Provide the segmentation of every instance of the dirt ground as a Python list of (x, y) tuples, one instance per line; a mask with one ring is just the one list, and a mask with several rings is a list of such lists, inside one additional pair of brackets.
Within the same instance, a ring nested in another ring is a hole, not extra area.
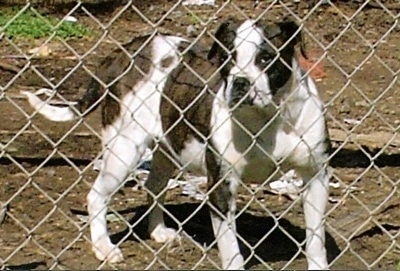
[[(145, 269), (214, 269), (220, 266), (207, 209), (201, 202), (181, 195), (178, 187), (167, 196), (168, 224), (181, 231), (181, 243), (166, 247), (151, 241), (146, 233), (145, 207), (146, 194), (129, 183), (113, 198), (112, 209), (129, 222), (117, 218), (109, 224), (115, 242), (119, 242), (125, 257), (124, 263), (110, 265), (98, 262), (90, 250), (88, 226), (78, 218), (86, 213), (86, 196), (96, 176), (92, 162), (100, 153), (100, 132), (99, 112), (95, 112), (84, 120), (71, 123), (52, 123), (34, 114), (22, 97), (18, 94), (20, 90), (35, 90), (42, 87), (49, 87), (47, 80), (56, 85), (59, 93), (69, 100), (74, 100), (82, 94), (90, 77), (88, 72), (115, 47), (113, 41), (126, 42), (136, 34), (152, 29), (142, 16), (161, 28), (185, 37), (189, 26), (195, 36), (203, 29), (201, 21), (207, 22), (212, 34), (217, 24), (230, 16), (240, 17), (261, 15), (269, 6), (268, 1), (232, 1), (228, 3), (217, 1), (217, 7), (176, 5), (175, 1), (135, 1), (137, 10), (119, 7), (87, 8), (98, 21), (89, 16), (81, 9), (73, 14), (79, 21), (92, 29), (92, 37), (63, 41), (53, 39), (48, 45), (52, 50), (51, 56), (31, 59), (30, 63), (19, 56), (42, 44), (45, 40), (12, 40), (19, 50), (5, 38), (0, 38), (0, 55), (3, 61), (22, 68), (23, 72), (16, 74), (0, 67), (0, 143), (4, 145), (0, 152), (0, 201), (8, 203), (7, 217), (0, 227), (0, 266), (11, 269)], [(400, 67), (400, 25), (394, 20), (400, 9), (385, 10), (369, 4), (360, 10), (360, 4), (336, 2), (337, 8), (326, 6), (315, 7), (286, 1), (288, 5), (273, 5), (263, 16), (277, 22), (289, 14), (305, 19), (307, 48), (313, 58), (321, 56), (325, 76), (316, 80), (327, 109), (326, 115), (329, 129), (367, 135), (379, 132), (395, 135), (399, 131), (400, 96), (398, 76)], [(332, 188), (327, 215), (327, 250), (333, 269), (371, 269), (400, 270), (400, 195), (398, 189), (400, 174), (400, 148), (393, 138), (381, 144), (355, 144), (349, 140), (333, 141), (332, 165), (333, 181), (340, 184), (340, 188)], [(304, 228), (301, 203), (260, 190), (250, 203), (251, 190), (240, 188), (238, 230), (242, 238), (242, 251), (249, 259), (247, 267), (251, 269), (304, 269), (306, 265), (304, 254)], [(98, 22), (106, 26), (112, 22), (105, 37)], [(75, 54), (85, 55), (82, 66)], [(66, 8), (57, 15), (62, 16), (68, 12)]]

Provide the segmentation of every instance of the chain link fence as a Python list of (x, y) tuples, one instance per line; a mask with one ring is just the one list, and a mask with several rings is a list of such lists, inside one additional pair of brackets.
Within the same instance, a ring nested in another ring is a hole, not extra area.
[[(205, 178), (178, 171), (169, 182), (165, 210), (166, 224), (178, 230), (180, 237), (175, 243), (159, 244), (150, 239), (147, 230), (147, 194), (143, 184), (149, 172), (152, 154), (150, 150), (120, 189), (113, 196), (107, 217), (112, 240), (124, 252), (124, 262), (113, 264), (98, 261), (92, 252), (86, 207), (86, 196), (96, 177), (101, 159), (101, 113), (97, 111), (87, 117), (71, 122), (55, 123), (47, 120), (32, 110), (21, 90), (34, 92), (46, 88), (53, 103), (67, 104), (81, 97), (100, 62), (113, 51), (136, 36), (157, 31), (202, 41), (210, 46), (217, 26), (228, 17), (251, 18), (262, 16), (275, 23), (289, 17), (302, 26), (308, 57), (299, 61), (315, 80), (326, 107), (325, 115), (333, 148), (330, 157), (331, 173), (329, 201), (326, 214), (326, 246), (331, 269), (381, 269), (400, 270), (400, 197), (398, 189), (400, 177), (399, 93), (400, 47), (399, 1), (161, 1), (128, 1), (110, 5), (88, 6), (79, 1), (64, 7), (60, 6), (50, 11), (28, 1), (16, 7), (8, 6), (0, 9), (0, 265), (5, 269), (210, 269), (221, 268), (205, 198), (206, 186)], [(248, 269), (306, 269), (304, 218), (297, 190), (301, 183), (293, 172), (282, 172), (268, 184), (249, 183), (239, 189), (237, 201), (239, 215), (236, 221)], [(42, 22), (29, 24), (31, 17), (39, 18)]]

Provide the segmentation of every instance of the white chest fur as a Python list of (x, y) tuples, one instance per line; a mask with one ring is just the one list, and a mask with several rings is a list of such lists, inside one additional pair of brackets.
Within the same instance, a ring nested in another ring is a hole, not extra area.
[(326, 138), (325, 131), (325, 124), (323, 116), (323, 107), (314, 84), (311, 79), (294, 78), (296, 83), (289, 96), (278, 108), (272, 105), (262, 108), (251, 106), (244, 106), (232, 113), (222, 98), (222, 91), (217, 96), (214, 102), (211, 121), (212, 133), (212, 142), (219, 153), (231, 164), (243, 181), (258, 182), (264, 182), (278, 166), (284, 170), (294, 167), (293, 163), (299, 166), (310, 164), (310, 160), (315, 159), (311, 154), (324, 152), (316, 149), (325, 147), (322, 141)]

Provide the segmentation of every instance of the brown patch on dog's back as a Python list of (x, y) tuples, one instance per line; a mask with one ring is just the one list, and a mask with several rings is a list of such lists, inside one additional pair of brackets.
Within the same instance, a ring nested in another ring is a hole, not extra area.
[[(102, 123), (103, 127), (112, 124), (119, 115), (121, 111), (120, 105), (120, 101), (128, 92), (133, 90), (134, 86), (149, 72), (152, 65), (150, 57), (151, 55), (152, 39), (150, 35), (145, 35), (140, 37), (136, 37), (130, 42), (122, 46), (124, 49), (119, 48), (110, 53), (100, 64), (96, 72), (96, 78), (92, 78), (87, 90), (83, 96), (78, 102), (77, 109), (85, 115), (96, 109), (98, 105), (102, 104)], [(143, 49), (139, 50), (143, 45)], [(104, 95), (104, 100), (101, 99)]]
[[(106, 80), (105, 83), (109, 84), (119, 77), (121, 77), (109, 87), (109, 92), (105, 98), (105, 100), (102, 111), (102, 124), (105, 126), (112, 124), (119, 115), (121, 110), (121, 100), (128, 92), (132, 91), (135, 85), (149, 72), (152, 65), (150, 57), (151, 53), (152, 42), (148, 41), (150, 36), (143, 36), (145, 37), (136, 38), (128, 44), (124, 45), (124, 49), (134, 57), (129, 56), (121, 49), (116, 50), (108, 57), (103, 66), (101, 73), (106, 72), (105, 76)], [(145, 42), (149, 44), (141, 48)]]
[[(209, 62), (206, 57), (206, 51), (199, 47), (195, 47), (187, 51), (183, 57), (183, 61), (186, 65), (180, 64), (171, 74), (165, 85), (164, 94), (161, 101), (160, 110), (163, 126), (163, 130), (167, 132), (167, 136), (170, 140), (172, 148), (179, 153), (184, 147), (185, 142), (194, 137), (203, 143), (206, 137), (208, 137), (211, 117), (212, 104), (214, 97), (212, 93), (216, 93), (222, 81), (219, 73), (214, 74), (217, 69), (217, 67)], [(196, 73), (195, 75), (187, 66), (191, 67)], [(204, 81), (197, 77), (200, 76)]]

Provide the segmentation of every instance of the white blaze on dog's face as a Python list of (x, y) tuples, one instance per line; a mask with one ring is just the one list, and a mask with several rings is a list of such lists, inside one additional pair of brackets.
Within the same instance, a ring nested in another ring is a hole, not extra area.
[(236, 37), (233, 43), (236, 49), (235, 60), (235, 64), (230, 70), (227, 80), (227, 84), (226, 97), (227, 101), (233, 105), (240, 102), (243, 104), (248, 104), (248, 103), (262, 106), (270, 103), (272, 96), (267, 76), (264, 74), (262, 69), (256, 65), (255, 61), (261, 44), (263, 43), (262, 30), (256, 26), (252, 20), (246, 20), (237, 30)]
[(216, 40), (209, 53), (209, 60), (215, 60), (221, 67), (221, 72), (227, 79), (227, 86), (225, 90), (224, 97), (230, 107), (234, 107), (237, 105), (253, 105), (264, 107), (271, 103), (273, 95), (289, 81), (292, 73), (291, 66), (295, 45), (301, 40), (297, 34), (298, 30), (298, 26), (293, 22), (287, 22), (275, 24), (265, 24), (251, 20), (246, 20), (243, 22), (238, 22), (234, 19), (230, 19), (220, 26), (215, 35)]

